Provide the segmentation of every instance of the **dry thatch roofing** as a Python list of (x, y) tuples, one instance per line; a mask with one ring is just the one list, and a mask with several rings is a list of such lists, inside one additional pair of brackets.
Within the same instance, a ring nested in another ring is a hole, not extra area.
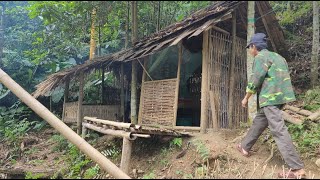
[[(246, 27), (246, 21), (247, 1), (220, 1), (204, 9), (198, 11), (194, 13), (189, 17), (180, 22), (171, 25), (162, 30), (136, 42), (133, 47), (113, 54), (95, 58), (91, 61), (88, 61), (84, 64), (78, 65), (70, 69), (64, 70), (51, 75), (44, 81), (36, 86), (37, 90), (33, 94), (35, 98), (42, 95), (46, 95), (58, 86), (63, 85), (67, 80), (76, 77), (81, 72), (87, 73), (95, 69), (108, 66), (113, 62), (119, 61), (124, 62), (135, 60), (148, 56), (169, 46), (175, 45), (183, 39), (190, 38), (194, 36), (197, 36), (207, 29), (214, 25), (220, 26), (223, 29), (227, 29), (227, 31), (231, 32), (231, 26), (230, 18), (232, 17), (231, 13), (236, 9), (238, 20), (237, 24), (241, 24), (237, 28), (237, 36), (245, 39), (247, 30)], [(256, 2), (256, 6), (258, 5), (262, 9), (262, 13), (267, 22), (267, 26), (270, 26), (269, 32), (272, 31), (272, 36), (268, 37), (276, 44), (277, 48), (284, 47), (284, 39), (282, 31), (278, 24), (272, 9), (267, 1)], [(256, 21), (256, 32), (267, 32), (261, 20)], [(261, 17), (259, 12), (256, 12), (255, 17)]]

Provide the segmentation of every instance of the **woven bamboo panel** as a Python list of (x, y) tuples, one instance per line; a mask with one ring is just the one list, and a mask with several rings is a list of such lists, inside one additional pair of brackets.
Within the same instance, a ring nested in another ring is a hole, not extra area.
[[(120, 112), (120, 105), (83, 105), (82, 108), (83, 108), (82, 113), (83, 111), (82, 117), (86, 116), (95, 117), (102, 119), (111, 120), (116, 120), (120, 118), (118, 116)], [(77, 122), (77, 118), (78, 102), (67, 102), (65, 106), (66, 109), (65, 114), (63, 121), (63, 122), (68, 123), (73, 123)]]
[[(247, 114), (246, 109), (241, 107), (241, 101), (244, 96), (245, 92), (245, 88), (247, 80), (246, 69), (246, 50), (245, 48), (246, 44), (245, 40), (239, 39), (241, 38), (236, 38), (236, 56), (235, 63), (234, 74), (231, 74), (235, 78), (234, 83), (234, 87), (232, 97), (232, 106), (231, 104), (232, 112), (231, 120), (228, 115), (229, 104), (228, 103), (230, 87), (229, 86), (230, 78), (230, 69), (232, 49), (232, 45), (231, 36), (229, 35), (214, 31), (210, 29), (209, 50), (208, 54), (209, 62), (208, 70), (209, 74), (208, 80), (209, 86), (209, 91), (213, 92), (215, 101), (216, 113), (219, 128), (229, 128), (229, 120), (232, 127), (239, 127), (241, 121), (243, 122), (247, 122)], [(209, 128), (211, 128), (213, 123), (211, 111), (209, 107)]]
[(141, 124), (154, 125), (172, 126), (174, 121), (174, 115), (176, 110), (174, 109), (176, 85), (177, 83), (177, 79), (166, 79), (168, 80), (149, 81), (143, 83), (141, 93), (143, 93), (141, 101), (141, 111), (139, 121)]

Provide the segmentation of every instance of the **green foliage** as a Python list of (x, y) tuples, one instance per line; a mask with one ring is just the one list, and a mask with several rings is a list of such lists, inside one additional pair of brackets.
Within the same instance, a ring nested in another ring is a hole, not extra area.
[(303, 99), (304, 109), (312, 111), (315, 111), (320, 108), (320, 86), (317, 87), (309, 90), (304, 94), (300, 96), (299, 95), (299, 99)]
[(210, 151), (209, 150), (202, 141), (198, 140), (196, 140), (195, 142), (194, 140), (194, 144), (196, 147), (197, 151), (200, 155), (204, 163), (205, 162), (208, 160), (208, 159), (210, 155)]
[(25, 179), (40, 179), (46, 176), (45, 175), (44, 173), (37, 173), (33, 174), (32, 172), (28, 171), (27, 173), (26, 171)]
[(182, 138), (174, 138), (170, 143), (170, 147), (176, 147), (181, 148), (182, 146)]
[(306, 153), (307, 156), (316, 156), (320, 143), (320, 124), (315, 124), (308, 121), (306, 121), (301, 125), (297, 125), (291, 124), (288, 126), (288, 130), (290, 133), (294, 142), (298, 145), (296, 146), (301, 153)]
[(99, 172), (100, 168), (96, 163), (96, 165), (87, 169), (84, 174), (84, 179), (93, 179)]
[(111, 147), (108, 147), (108, 149), (102, 151), (101, 153), (105, 156), (113, 159), (117, 159), (120, 155), (120, 151), (121, 152), (119, 148), (114, 144), (113, 143)]
[(54, 152), (55, 151), (61, 151), (65, 150), (68, 146), (68, 141), (61, 135), (53, 135), (50, 139), (49, 141), (57, 143), (55, 147), (51, 150)]

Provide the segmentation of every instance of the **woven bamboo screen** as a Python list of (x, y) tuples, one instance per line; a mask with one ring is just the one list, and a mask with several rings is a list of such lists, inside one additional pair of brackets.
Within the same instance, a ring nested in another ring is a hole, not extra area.
[[(120, 112), (120, 105), (83, 105), (82, 108), (83, 108), (82, 112), (83, 112), (82, 116), (84, 117), (85, 116), (96, 117), (101, 119), (110, 120), (117, 120)], [(77, 114), (78, 102), (67, 102), (65, 105), (65, 115), (63, 121), (63, 122), (68, 123), (73, 123), (77, 122)]]
[[(236, 38), (236, 55), (234, 72), (230, 74), (230, 69), (232, 49), (232, 45), (231, 36), (212, 30), (210, 30), (209, 37), (209, 53), (208, 51), (209, 61), (208, 72), (209, 96), (208, 101), (214, 101), (216, 113), (217, 120), (217, 124), (219, 128), (230, 128), (239, 127), (240, 122), (247, 122), (247, 109), (241, 106), (241, 101), (245, 94), (245, 88), (247, 80), (246, 69), (246, 41), (240, 38)], [(230, 87), (230, 76), (234, 76), (235, 80), (234, 83), (234, 87), (232, 95), (232, 111), (231, 120), (229, 117), (228, 110), (229, 106), (228, 102)], [(210, 106), (208, 111), (209, 115), (209, 128), (213, 128), (213, 116)]]
[(143, 95), (140, 101), (141, 105), (140, 104), (139, 120), (139, 124), (158, 125), (168, 126), (172, 126), (175, 121), (174, 116), (176, 110), (174, 108), (175, 98), (175, 94), (177, 83), (177, 78), (171, 79), (152, 81), (143, 82), (141, 92)]

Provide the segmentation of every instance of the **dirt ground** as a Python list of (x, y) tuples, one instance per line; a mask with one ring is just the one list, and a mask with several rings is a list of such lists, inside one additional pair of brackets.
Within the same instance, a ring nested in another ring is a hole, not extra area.
[[(217, 132), (208, 132), (207, 134), (193, 133), (191, 137), (186, 137), (182, 138), (182, 146), (173, 148), (169, 143), (173, 141), (173, 137), (153, 137), (150, 139), (138, 139), (134, 141), (133, 146), (130, 177), (138, 179), (144, 178), (153, 179), (191, 179), (195, 178), (200, 179), (206, 178), (249, 179), (253, 178), (264, 179), (276, 179), (278, 174), (283, 168), (287, 169), (276, 148), (273, 156), (267, 164), (263, 162), (270, 157), (270, 145), (263, 143), (263, 137), (254, 145), (252, 155), (248, 158), (241, 155), (235, 148), (236, 144), (240, 141), (240, 137), (246, 132), (244, 130), (221, 130)], [(10, 156), (10, 148), (3, 143), (0, 143), (0, 160), (1, 169), (18, 169), (31, 170), (35, 172), (46, 172), (52, 175), (66, 166), (59, 156), (63, 156), (63, 152), (56, 152), (52, 151), (54, 144), (48, 140), (53, 135), (57, 133), (50, 128), (40, 133), (27, 134), (20, 147), (24, 152), (17, 162), (6, 161)], [(320, 169), (315, 164), (315, 159), (303, 158), (308, 179), (320, 179)], [(101, 136), (94, 146), (102, 150), (106, 141), (105, 136)], [(97, 178), (112, 178), (106, 173), (102, 172)], [(119, 168), (120, 164), (120, 158), (115, 163)], [(0, 174), (0, 178), (6, 178), (5, 174)], [(178, 154), (183, 157), (177, 158)], [(31, 151), (37, 149), (36, 153)]]

